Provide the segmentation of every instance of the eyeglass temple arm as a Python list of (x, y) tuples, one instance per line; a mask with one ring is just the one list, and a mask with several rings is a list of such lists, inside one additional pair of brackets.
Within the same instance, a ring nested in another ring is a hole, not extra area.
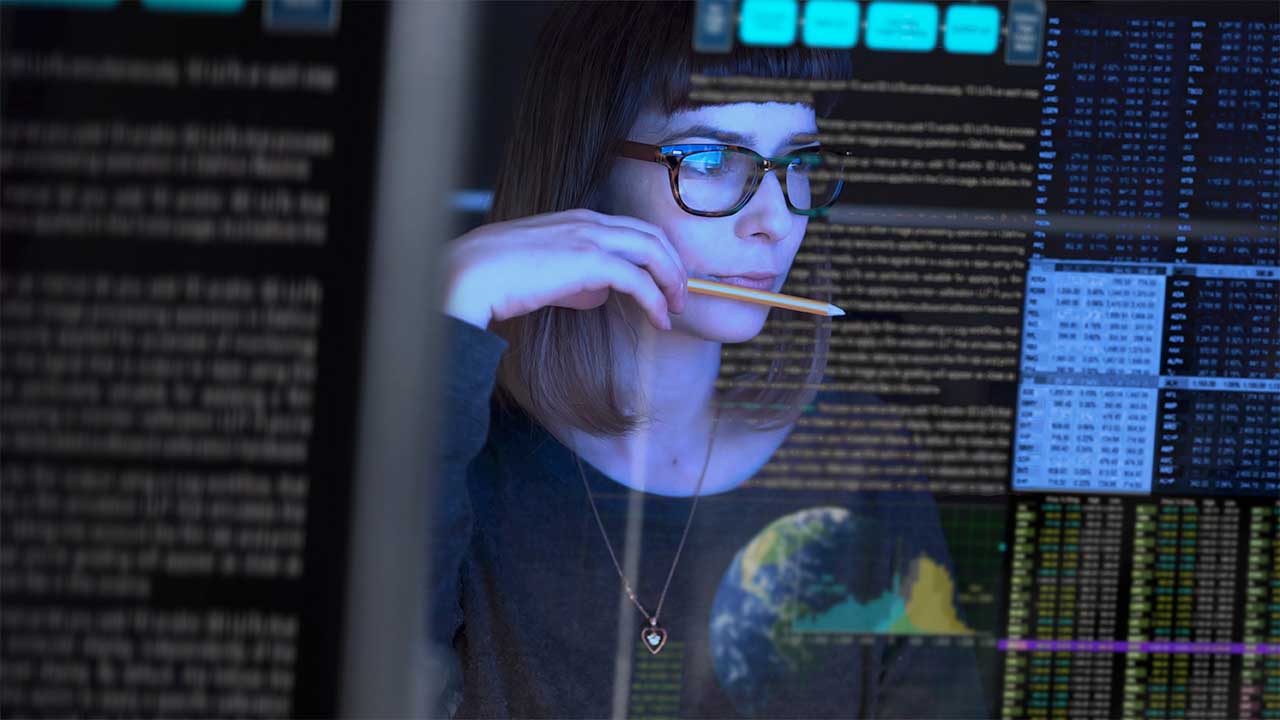
[(629, 158), (643, 160), (665, 163), (659, 146), (652, 145), (624, 139), (621, 143), (618, 155)]

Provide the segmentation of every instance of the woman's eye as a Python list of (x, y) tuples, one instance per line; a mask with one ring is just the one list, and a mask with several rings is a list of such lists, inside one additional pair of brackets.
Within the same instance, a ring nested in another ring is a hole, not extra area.
[(708, 175), (716, 175), (722, 173), (725, 168), (724, 160), (722, 153), (704, 153), (685, 161), (685, 165), (699, 174)]
[(789, 168), (790, 171), (806, 174), (813, 170), (821, 168), (825, 160), (819, 152), (802, 152), (793, 153)]

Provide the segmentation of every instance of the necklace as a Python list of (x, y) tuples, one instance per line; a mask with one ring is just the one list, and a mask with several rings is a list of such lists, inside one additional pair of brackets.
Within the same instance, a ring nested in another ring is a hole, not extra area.
[(716, 437), (720, 418), (720, 406), (717, 404), (712, 430), (703, 466), (697, 482), (692, 506), (679, 544), (654, 613), (650, 615), (640, 603), (634, 591), (628, 582), (609, 540), (582, 467), (580, 458), (575, 454), (575, 458), (598, 526), (616, 570), (624, 586), (628, 597), (648, 622), (647, 626), (642, 627), (640, 635), (642, 643), (652, 654), (657, 655), (665, 645), (668, 636), (667, 632), (658, 622), (664, 601), (688, 535), (696, 508)]

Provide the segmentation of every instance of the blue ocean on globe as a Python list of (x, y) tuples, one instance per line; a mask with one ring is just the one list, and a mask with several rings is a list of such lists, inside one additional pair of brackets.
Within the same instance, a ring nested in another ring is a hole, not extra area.
[[(867, 648), (856, 643), (816, 643), (792, 631), (792, 624), (814, 617), (854, 598), (867, 602), (867, 608), (880, 608), (874, 600), (891, 594), (896, 585), (892, 550), (879, 523), (839, 507), (814, 507), (790, 514), (771, 522), (737, 553), (722, 579), (713, 602), (710, 639), (717, 680), (740, 714), (750, 717), (811, 717), (851, 715), (859, 690), (850, 684), (859, 681)], [(868, 618), (868, 623), (879, 624), (876, 618)]]

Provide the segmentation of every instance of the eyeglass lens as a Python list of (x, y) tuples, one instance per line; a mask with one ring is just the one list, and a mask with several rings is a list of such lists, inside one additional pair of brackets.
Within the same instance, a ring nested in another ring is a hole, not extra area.
[[(678, 174), (678, 185), (682, 201), (691, 209), (704, 212), (725, 212), (737, 206), (756, 184), (756, 176), (762, 171), (754, 155), (728, 148), (693, 152), (683, 158)], [(822, 156), (817, 153), (796, 153), (786, 169), (786, 194), (792, 206), (797, 209), (805, 210), (823, 206), (830, 202), (837, 188), (837, 182), (823, 177), (826, 173), (813, 173), (822, 167)]]

